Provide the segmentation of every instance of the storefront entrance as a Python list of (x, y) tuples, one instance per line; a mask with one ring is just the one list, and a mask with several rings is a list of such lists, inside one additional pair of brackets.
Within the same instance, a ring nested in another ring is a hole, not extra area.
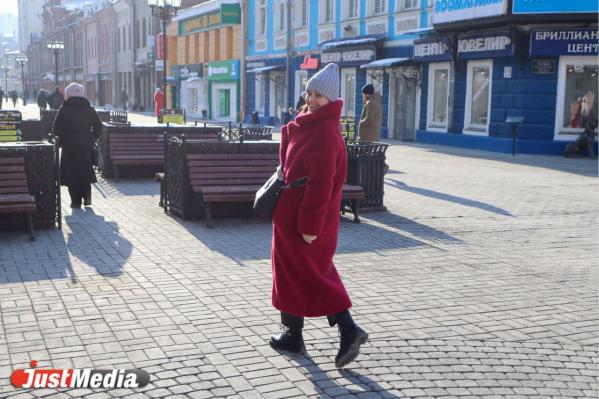
[(398, 139), (402, 141), (414, 141), (415, 133), (415, 127), (417, 92), (417, 88), (416, 79), (407, 78), (398, 74), (392, 77), (392, 90), (391, 99), (393, 99), (391, 112), (392, 118), (390, 118), (392, 123), (390, 136), (394, 139)]

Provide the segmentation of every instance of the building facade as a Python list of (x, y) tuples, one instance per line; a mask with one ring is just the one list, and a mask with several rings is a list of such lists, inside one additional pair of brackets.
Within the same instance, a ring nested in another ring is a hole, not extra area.
[(189, 116), (197, 118), (207, 118), (219, 121), (240, 121), (242, 117), (241, 102), (241, 88), (240, 71), (242, 55), (241, 46), (241, 2), (237, 0), (215, 0), (194, 6), (180, 12), (168, 28), (168, 57), (169, 85), (168, 100), (173, 108), (183, 108)]
[(414, 58), (422, 63), (422, 87), (421, 110), (417, 136), (418, 141), (439, 143), (511, 152), (515, 143), (517, 152), (561, 154), (567, 142), (574, 140), (582, 131), (587, 119), (597, 115), (598, 36), (597, 23), (598, 3), (572, 0), (567, 3), (556, 1), (537, 2), (497, 0), (482, 6), (473, 5), (456, 8), (448, 4), (434, 13), (434, 29), (415, 42)]
[(247, 97), (246, 116), (257, 110), (265, 123), (281, 123), (283, 112), (297, 103), (308, 78), (328, 62), (337, 62), (341, 69), (341, 96), (344, 101), (343, 115), (354, 119), (359, 118), (363, 103), (360, 87), (371, 82), (382, 96), (384, 110), (382, 136), (409, 140), (413, 139), (415, 124), (415, 107), (419, 94), (419, 70), (411, 59), (413, 39), (418, 38), (411, 31), (431, 27), (432, 0), (332, 0), (322, 1), (302, 0), (289, 3), (281, 0), (248, 0), (248, 40), (246, 61)]
[(18, 7), (19, 20), (18, 25), (19, 47), (20, 51), (24, 53), (33, 40), (39, 40), (41, 33), (42, 25), (42, 21), (41, 17), (45, 0), (19, 0)]

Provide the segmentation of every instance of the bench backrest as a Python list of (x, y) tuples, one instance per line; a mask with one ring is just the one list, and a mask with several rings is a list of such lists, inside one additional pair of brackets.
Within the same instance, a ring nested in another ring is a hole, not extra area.
[(15, 157), (11, 158), (0, 158), (0, 194), (29, 194), (29, 190), (27, 182), (27, 176), (25, 170), (24, 158), (18, 158)]
[(190, 180), (193, 187), (212, 186), (259, 186), (265, 183), (274, 172), (279, 164), (279, 158), (278, 154), (187, 154), (187, 163)]
[(164, 146), (162, 134), (151, 134), (135, 133), (131, 134), (119, 133), (111, 133), (109, 140), (109, 149), (110, 155), (135, 155), (164, 156)]
[[(110, 155), (118, 155), (123, 156), (130, 155), (141, 156), (145, 155), (153, 157), (159, 156), (164, 157), (164, 137), (163, 133), (117, 133), (111, 132), (109, 138), (109, 151)], [(218, 141), (219, 135), (217, 131), (212, 132), (191, 133), (185, 134), (185, 140), (204, 141)], [(168, 137), (173, 136), (169, 132)]]

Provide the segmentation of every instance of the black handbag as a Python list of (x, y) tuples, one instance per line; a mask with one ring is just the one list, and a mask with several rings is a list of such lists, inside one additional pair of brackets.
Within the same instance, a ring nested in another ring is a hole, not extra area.
[(271, 220), (281, 194), (285, 190), (298, 188), (306, 184), (308, 177), (306, 176), (296, 180), (289, 185), (285, 185), (283, 180), (280, 180), (276, 171), (259, 190), (256, 194), (253, 207), (254, 213), (268, 220)]

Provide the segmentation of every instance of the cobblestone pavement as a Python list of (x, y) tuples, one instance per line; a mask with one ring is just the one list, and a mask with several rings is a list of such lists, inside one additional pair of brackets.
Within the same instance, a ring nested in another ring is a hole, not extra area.
[[(218, 219), (216, 229), (207, 229), (203, 223), (168, 216), (157, 206), (159, 189), (150, 179), (101, 180), (94, 189), (94, 208), (71, 212), (65, 190), (63, 231), (39, 231), (37, 242), (30, 243), (22, 232), (0, 232), (0, 397), (5, 398), (248, 398), (450, 398), (594, 398), (598, 395), (597, 232), (599, 197), (596, 160), (521, 155), (517, 157), (445, 147), (394, 144), (389, 151), (390, 170), (386, 177), (386, 203), (390, 212), (363, 214), (363, 224), (355, 225), (347, 217), (341, 225), (336, 263), (352, 298), (354, 317), (371, 335), (357, 361), (344, 370), (335, 369), (333, 361), (338, 343), (337, 331), (322, 318), (308, 320), (305, 332), (308, 355), (283, 356), (271, 350), (266, 341), (278, 325), (278, 313), (270, 306), (270, 225), (257, 219)], [(151, 384), (140, 390), (15, 390), (7, 379), (13, 369), (26, 367), (31, 359), (39, 360), (39, 367), (143, 368), (151, 374)]]

